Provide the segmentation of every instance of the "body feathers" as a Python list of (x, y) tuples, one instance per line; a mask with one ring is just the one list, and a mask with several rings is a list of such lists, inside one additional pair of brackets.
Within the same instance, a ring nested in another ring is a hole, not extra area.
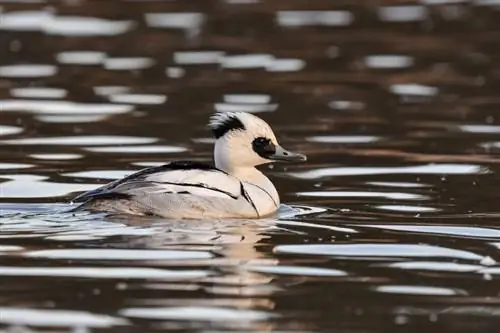
[(272, 182), (254, 166), (277, 161), (303, 161), (307, 158), (301, 154), (289, 152), (279, 145), (273, 132), (267, 123), (252, 114), (241, 112), (216, 113), (210, 120), (209, 125), (216, 140), (214, 148), (215, 167), (197, 162), (183, 161), (171, 162), (159, 167), (146, 168), (122, 179), (114, 181), (97, 189), (84, 193), (72, 200), (83, 204), (77, 208), (142, 215), (152, 215), (170, 218), (257, 218), (269, 216), (278, 210), (280, 202), (278, 193)]
[(184, 161), (167, 163), (162, 166), (144, 169), (122, 179), (110, 183), (95, 190), (87, 192), (75, 198), (73, 202), (84, 202), (83, 207), (92, 210), (100, 210), (131, 213), (137, 215), (153, 215), (174, 218), (198, 218), (202, 216), (206, 218), (257, 218), (267, 216), (273, 213), (279, 207), (279, 199), (264, 189), (248, 182), (243, 181), (221, 170), (209, 165)]

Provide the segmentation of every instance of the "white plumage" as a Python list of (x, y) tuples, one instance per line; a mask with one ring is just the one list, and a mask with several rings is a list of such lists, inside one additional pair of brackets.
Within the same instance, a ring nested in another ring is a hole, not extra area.
[(215, 167), (205, 164), (187, 161), (175, 161), (159, 167), (146, 168), (124, 178), (110, 183), (97, 189), (82, 194), (73, 200), (82, 203), (77, 209), (85, 209), (141, 215), (154, 215), (168, 218), (189, 219), (212, 218), (257, 218), (269, 216), (278, 210), (280, 202), (278, 192), (270, 180), (254, 166), (275, 161), (305, 161), (305, 155), (290, 152), (280, 147), (272, 130), (266, 122), (251, 114), (240, 112), (217, 113), (210, 118), (209, 126), (216, 139), (214, 150)]

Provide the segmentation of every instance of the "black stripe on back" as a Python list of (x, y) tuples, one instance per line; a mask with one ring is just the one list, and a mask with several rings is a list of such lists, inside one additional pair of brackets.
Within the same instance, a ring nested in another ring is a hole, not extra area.
[(133, 196), (129, 194), (116, 192), (98, 192), (96, 193), (91, 195), (93, 199), (112, 200), (127, 200), (132, 198)]
[(130, 175), (125, 177), (117, 182), (120, 183), (131, 180), (132, 179), (141, 178), (148, 175), (167, 171), (182, 170), (193, 170), (214, 171), (225, 172), (211, 165), (199, 162), (187, 161), (173, 161), (160, 166), (143, 169)]

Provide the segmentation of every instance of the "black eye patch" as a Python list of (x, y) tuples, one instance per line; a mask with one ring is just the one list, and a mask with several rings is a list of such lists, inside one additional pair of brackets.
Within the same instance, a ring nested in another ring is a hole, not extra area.
[(264, 158), (268, 158), (270, 156), (275, 154), (276, 152), (276, 146), (272, 143), (270, 139), (263, 137), (259, 137), (255, 139), (254, 139), (252, 143), (253, 150), (260, 156)]

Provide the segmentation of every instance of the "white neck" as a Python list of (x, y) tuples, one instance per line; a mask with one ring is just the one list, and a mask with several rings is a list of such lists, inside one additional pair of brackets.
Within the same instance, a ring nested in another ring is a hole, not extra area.
[(235, 161), (241, 161), (244, 157), (238, 156), (238, 150), (233, 151), (232, 159), (228, 157), (229, 155), (224, 150), (224, 144), (218, 145), (217, 143), (214, 148), (214, 152), (215, 166), (242, 181), (255, 185), (268, 194), (273, 199), (274, 203), (278, 205), (280, 201), (278, 192), (272, 182), (261, 172), (253, 166), (243, 166), (233, 162)]
[(268, 193), (272, 198), (275, 203), (280, 204), (279, 195), (273, 183), (261, 172), (253, 166), (250, 167), (232, 166), (216, 158), (215, 163), (216, 167), (241, 180), (257, 186)]

